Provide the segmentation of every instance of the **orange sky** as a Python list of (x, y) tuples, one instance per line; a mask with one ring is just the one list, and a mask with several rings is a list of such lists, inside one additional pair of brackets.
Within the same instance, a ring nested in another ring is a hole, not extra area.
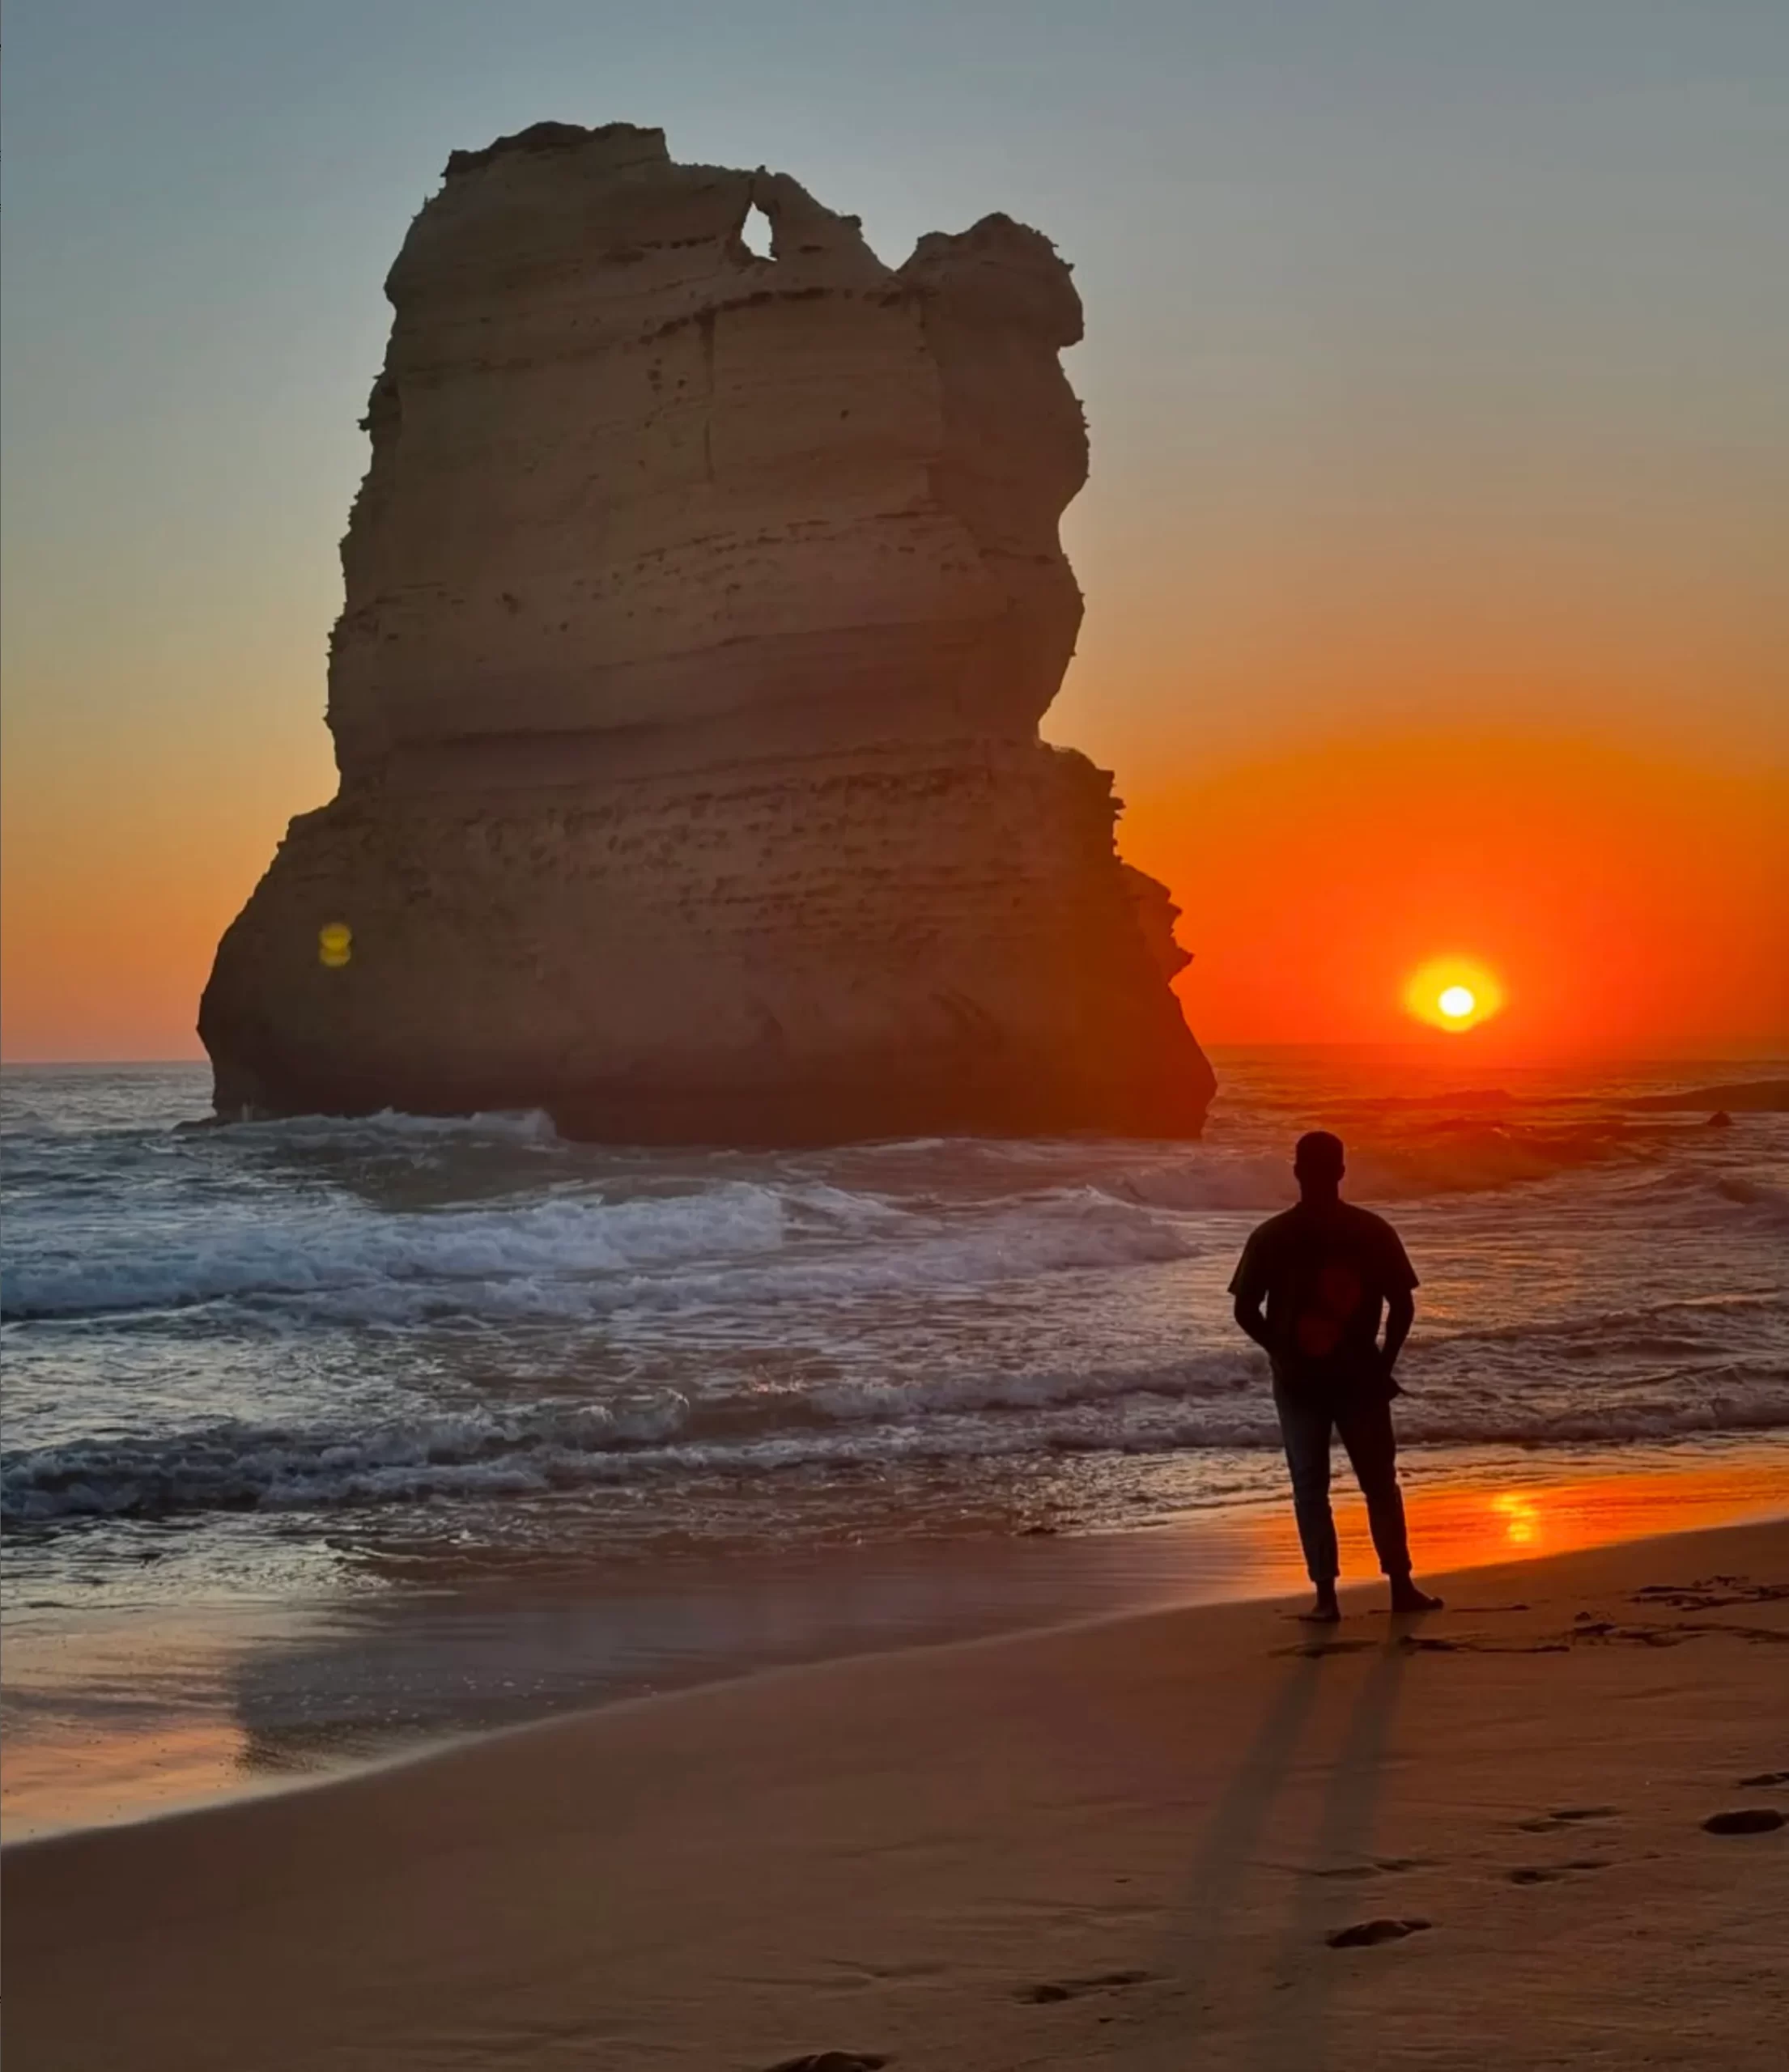
[(1192, 774), (1131, 783), (1124, 840), (1129, 854), (1176, 887), (1196, 962), (1179, 984), (1192, 1025), (1211, 1041), (1377, 1042), (1419, 1034), (1399, 998), (1406, 976), (1431, 956), (1460, 952), (1489, 966), (1508, 995), (1502, 1015), (1468, 1035), (1434, 1040), (1520, 1055), (1707, 1055), (1779, 1046), (1789, 1019), (1789, 792), (1778, 773), (1748, 775), (1622, 753), (1592, 742), (1524, 736), (1386, 734)]
[[(1386, 732), (1252, 759), (1229, 755), (1181, 769), (1142, 762), (1123, 773), (1124, 853), (1174, 887), (1195, 962), (1179, 983), (1192, 1026), (1208, 1042), (1387, 1041), (1417, 1034), (1399, 998), (1406, 976), (1429, 956), (1460, 951), (1489, 965), (1509, 994), (1501, 1017), (1458, 1043), (1527, 1055), (1706, 1055), (1782, 1050), (1789, 1019), (1789, 789), (1780, 771), (1723, 771), (1566, 737)], [(197, 747), (145, 788), (130, 781), (150, 747), (125, 739), (86, 758), (79, 843), (62, 837), (78, 804), (51, 791), (9, 812), (7, 838), (36, 867), (6, 875), (4, 931), (6, 1047), (11, 1057), (198, 1056), (193, 1015), (216, 939), (270, 856), (283, 814), (321, 800), (332, 786), (320, 720), (312, 720), (284, 762), (249, 759), (234, 782)]]

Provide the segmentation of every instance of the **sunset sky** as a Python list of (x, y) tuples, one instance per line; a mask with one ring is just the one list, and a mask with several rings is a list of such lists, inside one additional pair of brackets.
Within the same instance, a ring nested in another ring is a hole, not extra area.
[(1002, 209), (1047, 231), (1076, 269), (1089, 334), (1067, 361), (1090, 422), (1094, 473), (1064, 530), (1089, 607), (1080, 654), (1046, 728), (1117, 771), (1126, 855), (1168, 881), (1184, 912), (1188, 1018), (1209, 1042), (1379, 1041), (1414, 1034), (1401, 989), (1431, 956), (1477, 958), (1507, 992), (1502, 1015), (1455, 1042), (1523, 1051), (1711, 1055), (1789, 1049), (1789, 13), (1781, 0), (1346, 0), (723, 4), (602, 6), (593, 0), (312, 0), (301, 9), (230, 0), (19, 0), (8, 13), (4, 359), (4, 1051), (9, 1058), (187, 1057), (210, 952), (295, 813), (334, 790), (323, 709), (325, 639), (341, 597), (336, 549), (368, 448), (357, 427), (389, 321), (380, 283), (449, 152), (543, 119), (662, 124), (678, 157), (791, 171), (898, 263), (920, 234)]

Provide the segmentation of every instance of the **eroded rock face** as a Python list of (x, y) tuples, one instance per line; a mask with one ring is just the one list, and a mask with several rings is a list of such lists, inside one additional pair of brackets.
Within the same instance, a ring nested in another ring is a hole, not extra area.
[[(387, 285), (396, 319), (368, 414), (373, 456), (342, 546), (347, 598), (331, 648), (329, 712), (342, 781), (335, 801), (298, 821), (221, 948), (200, 1012), (221, 1112), (546, 1106), (568, 1132), (619, 1140), (774, 1142), (943, 1130), (1196, 1132), (1213, 1082), (1166, 982), (1181, 962), (1166, 890), (1117, 860), (1109, 775), (1036, 733), (1073, 649), (1081, 602), (1056, 529), (1087, 471), (1083, 418), (1057, 359), (1081, 328), (1069, 272), (1039, 234), (993, 215), (960, 236), (928, 236), (897, 270), (787, 176), (672, 164), (657, 130), (548, 125), (450, 160), (444, 187), (417, 217)], [(754, 257), (741, 235), (753, 210), (769, 219), (772, 256)]]

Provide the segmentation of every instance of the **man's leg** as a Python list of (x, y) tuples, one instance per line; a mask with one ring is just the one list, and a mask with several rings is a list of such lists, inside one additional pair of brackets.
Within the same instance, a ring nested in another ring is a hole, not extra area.
[(1276, 1382), (1274, 1394), (1292, 1487), (1295, 1517), (1308, 1573), (1317, 1590), (1316, 1616), (1335, 1617), (1335, 1586), (1339, 1570), (1337, 1544), (1329, 1497), (1332, 1416), (1328, 1404), (1301, 1402)]
[(1383, 1570), (1391, 1582), (1394, 1610), (1439, 1609), (1439, 1602), (1417, 1590), (1411, 1580), (1411, 1562), (1403, 1501), (1396, 1471), (1396, 1447), (1390, 1401), (1375, 1395), (1339, 1406), (1336, 1414), (1336, 1426), (1366, 1501), (1371, 1538)]

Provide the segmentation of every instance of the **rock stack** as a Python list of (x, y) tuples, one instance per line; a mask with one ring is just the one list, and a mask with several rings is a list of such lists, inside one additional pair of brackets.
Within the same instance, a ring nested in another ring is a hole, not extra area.
[[(1043, 236), (996, 214), (958, 236), (929, 235), (898, 270), (788, 176), (672, 163), (659, 130), (545, 125), (451, 160), (389, 277), (393, 331), (366, 421), (373, 452), (342, 549), (346, 601), (331, 643), (329, 709), (342, 783), (332, 803), (298, 819), (219, 949), (199, 1017), (221, 1114), (546, 1108), (566, 1133), (620, 1142), (782, 1143), (940, 1132), (1196, 1133), (1213, 1085), (1168, 983), (1183, 955), (1166, 890), (1118, 860), (1110, 775), (1037, 734), (1073, 652), (1082, 605), (1056, 526), (1087, 472), (1084, 421), (1057, 357), (1081, 332), (1070, 274)], [(752, 215), (768, 220), (769, 257), (744, 240)]]

